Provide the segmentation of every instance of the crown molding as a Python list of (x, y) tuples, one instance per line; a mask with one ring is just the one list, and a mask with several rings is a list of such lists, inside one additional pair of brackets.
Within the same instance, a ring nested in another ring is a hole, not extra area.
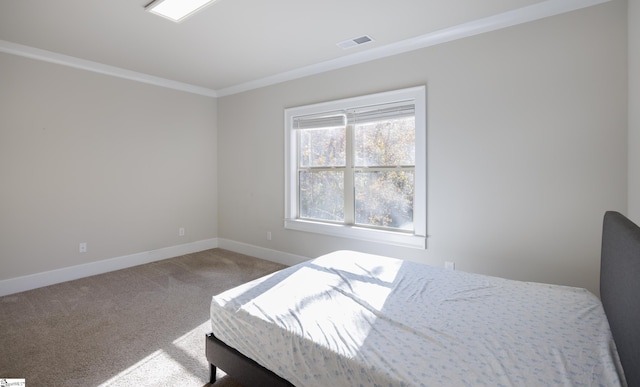
[(276, 84), (313, 75), (359, 64), (424, 48), (521, 24), (611, 1), (612, 0), (548, 0), (543, 2), (443, 29), (394, 43), (311, 65), (252, 81), (217, 90), (218, 97), (222, 97)]
[(100, 63), (37, 48), (19, 44), (3, 40), (0, 40), (0, 52), (11, 54), (61, 65), (93, 72), (105, 75), (112, 76), (162, 87), (215, 98), (218, 96), (215, 90), (150, 75)]
[(394, 43), (292, 70), (217, 90), (171, 80), (100, 63), (6, 41), (0, 39), (0, 52), (31, 58), (103, 74), (210, 97), (222, 97), (297, 79), (416, 50), (537, 20), (608, 2), (612, 0), (547, 0), (535, 4), (422, 35)]

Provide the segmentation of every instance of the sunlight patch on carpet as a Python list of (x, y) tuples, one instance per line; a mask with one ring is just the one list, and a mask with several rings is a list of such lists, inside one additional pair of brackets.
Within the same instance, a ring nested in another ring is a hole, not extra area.
[(118, 374), (104, 383), (99, 387), (139, 386), (164, 385), (201, 386), (208, 382), (209, 366), (205, 356), (205, 335), (210, 329), (210, 322), (208, 320), (162, 348), (157, 350)]

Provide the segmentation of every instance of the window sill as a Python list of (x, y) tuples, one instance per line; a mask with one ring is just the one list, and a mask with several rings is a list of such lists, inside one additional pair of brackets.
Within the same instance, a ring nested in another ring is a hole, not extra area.
[(321, 234), (366, 241), (420, 249), (426, 249), (426, 237), (405, 233), (382, 230), (370, 229), (361, 227), (336, 224), (330, 224), (305, 220), (293, 219), (285, 219), (285, 229), (316, 233)]

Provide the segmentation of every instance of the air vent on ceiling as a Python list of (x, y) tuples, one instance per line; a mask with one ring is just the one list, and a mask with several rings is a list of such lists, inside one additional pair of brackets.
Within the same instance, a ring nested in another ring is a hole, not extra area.
[(343, 49), (347, 49), (353, 47), (363, 44), (368, 43), (374, 41), (372, 40), (374, 39), (367, 35), (364, 35), (359, 37), (347, 40), (337, 43), (337, 46)]

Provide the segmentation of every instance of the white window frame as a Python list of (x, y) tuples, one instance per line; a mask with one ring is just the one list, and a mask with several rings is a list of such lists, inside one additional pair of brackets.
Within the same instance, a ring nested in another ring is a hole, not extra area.
[[(285, 133), (285, 220), (284, 225), (286, 229), (302, 231), (375, 242), (417, 248), (426, 248), (427, 190), (427, 176), (426, 105), (426, 86), (410, 88), (333, 101), (284, 109)], [(384, 230), (344, 224), (328, 223), (303, 219), (298, 218), (297, 146), (296, 133), (293, 124), (294, 117), (319, 114), (366, 106), (399, 102), (403, 101), (415, 101), (415, 172), (413, 214), (414, 230), (411, 234), (404, 231)]]

